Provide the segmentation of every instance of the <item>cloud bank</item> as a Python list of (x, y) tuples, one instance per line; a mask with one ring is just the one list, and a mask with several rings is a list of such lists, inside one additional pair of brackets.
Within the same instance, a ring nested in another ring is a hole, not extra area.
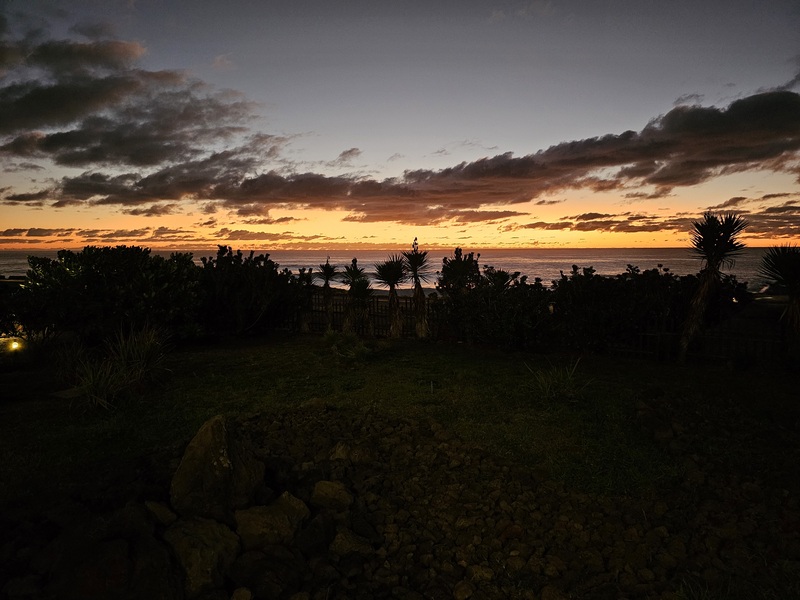
[[(687, 95), (670, 111), (650, 121), (641, 129), (562, 143), (525, 156), (503, 153), (439, 170), (410, 170), (398, 177), (380, 180), (369, 177), (293, 171), (282, 155), (291, 137), (254, 132), (256, 106), (236, 92), (215, 89), (177, 70), (149, 71), (136, 66), (147, 50), (138, 43), (108, 39), (109, 29), (86, 23), (74, 29), (86, 36), (86, 40), (43, 40), (30, 35), (12, 39), (7, 30), (0, 40), (0, 160), (7, 174), (55, 165), (70, 173), (35, 189), (3, 188), (0, 203), (41, 208), (112, 206), (124, 214), (155, 217), (199, 210), (226, 210), (250, 224), (278, 224), (267, 216), (272, 209), (317, 209), (345, 211), (345, 221), (365, 223), (390, 222), (414, 225), (496, 223), (506, 230), (528, 229), (635, 232), (687, 228), (687, 218), (664, 219), (635, 213), (566, 215), (555, 223), (536, 220), (519, 206), (524, 203), (545, 206), (564, 202), (551, 197), (575, 190), (614, 192), (630, 200), (667, 197), (677, 188), (698, 185), (729, 174), (753, 170), (792, 174), (800, 183), (800, 95), (791, 90), (796, 81), (716, 107), (687, 104), (699, 98)], [(733, 198), (713, 208), (741, 210), (752, 216), (749, 233), (787, 235), (800, 224), (796, 198)], [(362, 151), (354, 147), (342, 152), (328, 167), (350, 168)]]

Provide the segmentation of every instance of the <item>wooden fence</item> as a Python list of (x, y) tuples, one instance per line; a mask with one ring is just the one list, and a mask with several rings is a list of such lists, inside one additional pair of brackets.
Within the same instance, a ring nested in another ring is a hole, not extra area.
[[(773, 309), (766, 311), (752, 310), (725, 322), (719, 326), (706, 329), (699, 334), (690, 347), (689, 360), (697, 360), (705, 362), (725, 362), (766, 363), (777, 360), (786, 354), (785, 343), (782, 339), (778, 319), (779, 312)], [(613, 354), (665, 361), (677, 358), (682, 325), (673, 321), (660, 321), (652, 323), (636, 336), (623, 342), (610, 344), (609, 350)], [(388, 295), (376, 294), (365, 301), (366, 319), (361, 323), (355, 323), (354, 332), (362, 336), (389, 337), (390, 321)], [(324, 334), (328, 327), (325, 300), (320, 290), (316, 290), (312, 297), (310, 314), (305, 315), (305, 331)], [(349, 299), (346, 294), (334, 293), (331, 299), (330, 319), (333, 331), (342, 331), (345, 323)], [(412, 297), (402, 296), (398, 298), (403, 324), (402, 336), (408, 338), (415, 337), (415, 326)]]

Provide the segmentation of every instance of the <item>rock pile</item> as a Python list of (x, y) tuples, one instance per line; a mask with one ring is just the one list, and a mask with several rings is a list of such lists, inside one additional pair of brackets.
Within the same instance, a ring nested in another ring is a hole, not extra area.
[[(520, 598), (536, 600), (567, 598), (673, 598), (679, 586), (693, 580), (705, 590), (740, 572), (758, 574), (759, 565), (752, 560), (761, 538), (755, 522), (726, 520), (725, 506), (711, 497), (691, 500), (708, 507), (708, 512), (687, 512), (685, 496), (656, 500), (612, 499), (566, 491), (558, 484), (538, 479), (527, 470), (502, 463), (465, 444), (434, 422), (336, 410), (318, 403), (297, 410), (235, 422), (217, 416), (202, 426), (183, 454), (166, 491), (145, 486), (122, 508), (99, 515), (79, 504), (48, 515), (39, 522), (7, 526), (8, 540), (0, 549), (7, 580), (3, 589), (7, 598), (121, 598), (229, 600), (265, 599), (318, 600), (337, 598), (455, 599)], [(800, 552), (795, 539), (778, 550), (797, 560)]]

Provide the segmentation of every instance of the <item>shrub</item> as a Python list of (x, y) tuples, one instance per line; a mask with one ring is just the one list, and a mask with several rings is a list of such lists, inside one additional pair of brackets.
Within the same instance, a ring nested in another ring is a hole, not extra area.
[(64, 347), (72, 355), (62, 354), (62, 371), (74, 372), (74, 381), (77, 391), (88, 400), (91, 405), (109, 408), (124, 393), (128, 393), (143, 385), (155, 382), (161, 372), (165, 371), (163, 366), (165, 346), (165, 338), (160, 330), (148, 326), (137, 330), (121, 331), (107, 341), (102, 350), (89, 351), (82, 347)]
[(28, 279), (15, 299), (15, 317), (27, 337), (46, 338), (65, 331), (73, 331), (90, 345), (99, 344), (121, 327), (141, 327), (150, 322), (177, 335), (184, 335), (194, 322), (197, 306), (197, 271), (190, 254), (172, 254), (169, 259), (151, 255), (147, 248), (121, 246), (101, 248), (89, 246), (78, 253), (62, 249), (56, 259), (29, 257)]
[(550, 366), (545, 369), (533, 370), (526, 364), (526, 368), (531, 372), (532, 376), (530, 387), (536, 398), (548, 402), (562, 401), (575, 402), (580, 400), (584, 389), (589, 383), (580, 380), (576, 373), (580, 359), (570, 366)]
[(285, 323), (293, 307), (290, 288), (292, 276), (288, 270), (278, 271), (278, 264), (269, 259), (269, 254), (256, 255), (251, 251), (248, 257), (240, 251), (233, 252), (232, 247), (219, 245), (216, 257), (200, 258), (203, 266), (201, 276), (203, 297), (202, 324), (207, 332), (216, 335), (237, 335), (263, 333), (272, 330), (280, 324)]

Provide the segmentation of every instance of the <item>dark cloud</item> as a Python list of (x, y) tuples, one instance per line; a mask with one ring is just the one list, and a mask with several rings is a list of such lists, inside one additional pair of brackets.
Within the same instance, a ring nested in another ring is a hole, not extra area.
[[(260, 218), (274, 207), (305, 207), (350, 211), (349, 220), (363, 222), (392, 221), (413, 224), (431, 224), (459, 218), (459, 214), (471, 209), (483, 214), (500, 206), (533, 201), (550, 204), (558, 201), (535, 199), (539, 196), (579, 188), (608, 191), (618, 189), (623, 197), (632, 199), (664, 197), (676, 186), (694, 185), (725, 173), (754, 168), (797, 172), (797, 155), (800, 148), (800, 95), (790, 92), (770, 92), (738, 100), (725, 109), (709, 107), (678, 107), (647, 125), (641, 132), (627, 132), (560, 144), (531, 155), (515, 158), (510, 152), (439, 170), (406, 171), (403, 177), (383, 180), (311, 173), (283, 173), (273, 170), (254, 175), (265, 156), (277, 154), (287, 139), (261, 135), (236, 148), (202, 158), (168, 164), (146, 174), (131, 172), (114, 175), (89, 171), (78, 176), (64, 178), (54, 189), (32, 195), (5, 196), (19, 203), (52, 197), (58, 206), (84, 202), (128, 206), (170, 201), (214, 201), (213, 207), (231, 210), (243, 217)], [(611, 174), (597, 177), (598, 170)]]
[(693, 93), (689, 93), (681, 96), (675, 100), (673, 104), (674, 106), (689, 105), (698, 105), (704, 100), (704, 96), (701, 94)]
[(748, 202), (752, 200), (748, 198), (743, 196), (737, 196), (731, 198), (720, 204), (714, 206), (710, 206), (708, 210), (718, 210), (727, 209), (739, 206)]
[[(776, 90), (787, 91), (800, 87), (800, 69), (799, 69), (793, 78), (789, 80), (780, 86), (777, 87)], [(800, 67), (800, 55), (795, 57), (795, 63)]]
[(340, 153), (336, 159), (327, 163), (328, 166), (333, 167), (347, 167), (352, 166), (352, 161), (360, 156), (363, 152), (359, 149), (354, 147)]
[(764, 215), (785, 214), (800, 214), (800, 206), (797, 205), (795, 201), (791, 201), (779, 206), (768, 207), (764, 209), (760, 212)]
[(50, 190), (45, 189), (36, 192), (8, 194), (4, 196), (3, 201), (8, 204), (26, 204), (32, 206), (39, 206), (43, 205), (43, 200), (49, 197), (51, 193)]
[(70, 229), (68, 230), (61, 229), (43, 228), (31, 228), (27, 230), (25, 235), (28, 237), (50, 237), (60, 235), (67, 233), (71, 233), (75, 230)]
[(569, 217), (565, 217), (565, 219), (580, 221), (592, 221), (600, 219), (604, 219), (613, 215), (602, 213), (585, 213), (578, 215)]
[(122, 210), (123, 213), (135, 216), (148, 216), (146, 217), (161, 216), (173, 214), (179, 211), (179, 205), (175, 203), (171, 203), (167, 204), (155, 204), (147, 207), (128, 209)]
[(290, 222), (302, 220), (294, 217), (285, 216), (274, 219), (269, 217), (259, 218), (246, 219), (242, 222), (249, 225), (272, 225), (289, 223)]
[(298, 235), (291, 232), (272, 233), (270, 232), (262, 232), (244, 229), (240, 229), (232, 230), (228, 228), (223, 228), (214, 233), (215, 238), (227, 241), (254, 241), (277, 242), (306, 241), (327, 240), (335, 239), (326, 236), (318, 235)]
[[(146, 71), (135, 66), (146, 50), (139, 42), (109, 40), (78, 41), (70, 40), (48, 40), (37, 43), (23, 41), (7, 42), (0, 49), (0, 63), (12, 71), (0, 83), (0, 157), (46, 158), (64, 166), (123, 166), (148, 167), (195, 159), (205, 153), (208, 145), (227, 141), (244, 132), (253, 115), (254, 105), (236, 93), (216, 90), (178, 71)], [(80, 30), (84, 33), (92, 33), (86, 26)]]
[[(726, 174), (755, 169), (791, 173), (800, 178), (800, 96), (786, 86), (736, 100), (726, 107), (702, 107), (698, 97), (684, 96), (672, 110), (648, 123), (642, 129), (558, 144), (525, 157), (503, 153), (437, 170), (411, 170), (396, 178), (378, 180), (361, 176), (334, 176), (289, 170), (280, 155), (291, 138), (264, 134), (249, 135), (255, 106), (238, 94), (216, 90), (177, 71), (149, 71), (136, 66), (145, 49), (139, 43), (104, 39), (110, 32), (84, 23), (73, 29), (89, 41), (25, 39), (0, 44), (0, 68), (12, 74), (0, 80), (0, 159), (5, 158), (7, 170), (19, 167), (22, 159), (45, 161), (77, 169), (45, 189), (3, 192), (3, 203), (43, 206), (109, 205), (133, 215), (156, 216), (194, 208), (211, 215), (221, 209), (255, 224), (273, 225), (269, 210), (305, 208), (346, 211), (346, 220), (361, 222), (395, 222), (419, 225), (487, 223), (534, 218), (510, 207), (531, 201), (542, 207), (563, 202), (546, 198), (575, 189), (614, 193), (631, 200), (667, 197), (676, 187), (696, 185)], [(651, 230), (656, 221), (586, 212), (554, 223), (507, 224), (503, 227), (613, 231)], [(347, 167), (362, 154), (355, 146), (342, 152), (328, 166)], [(721, 208), (748, 206), (744, 200), (731, 199), (717, 206)], [(468, 140), (456, 143), (480, 147), (480, 143)], [(194, 232), (180, 232), (169, 235), (191, 236)]]

